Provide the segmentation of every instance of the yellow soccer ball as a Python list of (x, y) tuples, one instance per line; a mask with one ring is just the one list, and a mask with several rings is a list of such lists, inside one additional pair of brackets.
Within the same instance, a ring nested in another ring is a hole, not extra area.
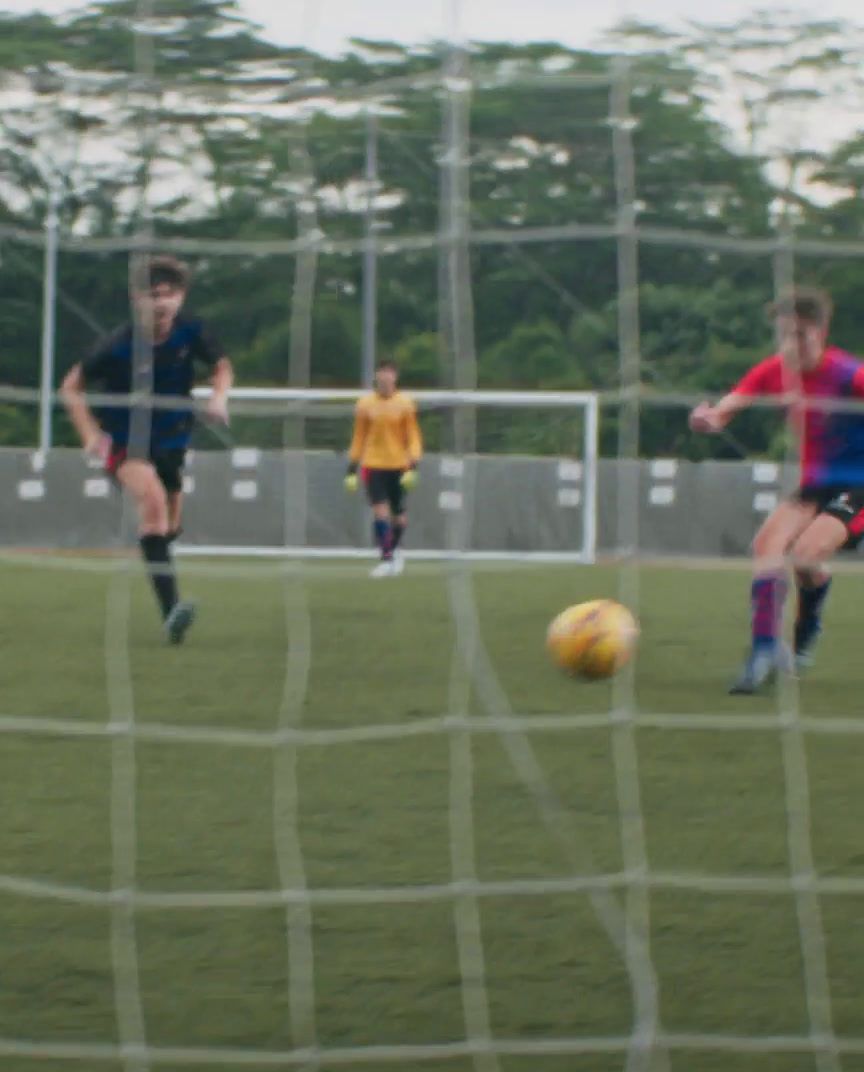
[(634, 654), (639, 634), (638, 622), (626, 607), (612, 600), (595, 600), (568, 607), (549, 624), (545, 645), (552, 659), (558, 667), (570, 675), (592, 679), (609, 678), (628, 662)]

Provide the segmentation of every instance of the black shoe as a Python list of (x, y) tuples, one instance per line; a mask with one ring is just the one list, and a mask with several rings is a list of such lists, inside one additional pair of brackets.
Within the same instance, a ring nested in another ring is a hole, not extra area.
[(177, 603), (166, 619), (163, 626), (166, 637), (171, 645), (177, 645), (182, 643), (186, 633), (195, 620), (196, 609), (193, 603)]

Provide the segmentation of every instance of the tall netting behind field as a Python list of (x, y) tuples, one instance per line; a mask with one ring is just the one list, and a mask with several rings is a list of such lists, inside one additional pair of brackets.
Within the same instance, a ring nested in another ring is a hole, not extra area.
[[(44, 234), (6, 227), (0, 259), (8, 342), (0, 411), (6, 630), (0, 668), (7, 692), (0, 709), (0, 926), (10, 951), (0, 972), (0, 1051), (4, 1072), (216, 1068), (428, 1068), (437, 1072), (855, 1072), (864, 1057), (860, 768), (864, 760), (857, 680), (860, 582), (853, 574), (831, 610), (837, 638), (812, 684), (789, 681), (741, 706), (723, 690), (746, 633), (747, 580), (735, 563), (793, 475), (789, 435), (775, 407), (755, 408), (726, 439), (698, 441), (687, 431), (687, 410), (706, 393), (719, 394), (773, 344), (761, 307), (795, 278), (829, 283), (838, 301), (837, 342), (853, 344), (860, 248), (795, 235), (795, 213), (768, 197), (758, 162), (734, 156), (699, 109), (699, 87), (679, 64), (536, 47), (414, 49), (395, 60), (383, 46), (364, 46), (345, 64), (233, 34), (230, 23), (195, 41), (195, 77), (172, 79), (173, 49), (190, 47), (180, 5), (115, 5), (134, 75), (114, 40), (104, 81), (39, 83), (40, 100), (69, 107), (65, 126), (103, 139), (75, 193), (54, 186)], [(83, 459), (54, 393), (64, 372), (127, 311), (127, 289), (149, 249), (182, 255), (195, 271), (191, 305), (214, 326), (237, 370), (230, 432), (201, 419), (184, 474), (184, 531), (177, 555), (182, 590), (200, 598), (200, 621), (181, 650), (161, 646), (153, 601), (134, 555), (135, 518), (99, 467)], [(356, 558), (373, 554), (367, 505), (343, 488), (354, 401), (382, 356), (395, 357), (418, 407), (426, 451), (408, 507), (406, 575), (374, 583)], [(624, 601), (642, 622), (639, 658), (611, 681), (585, 685), (556, 674), (543, 652), (545, 626), (565, 605), (603, 597)], [(98, 174), (106, 140), (129, 164), (119, 195)], [(33, 352), (25, 373), (9, 354)]]

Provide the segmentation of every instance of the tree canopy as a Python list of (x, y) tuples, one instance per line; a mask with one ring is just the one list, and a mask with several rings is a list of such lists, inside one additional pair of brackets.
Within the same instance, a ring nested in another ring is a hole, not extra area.
[[(53, 200), (60, 213), (58, 374), (81, 356), (98, 334), (125, 315), (126, 250), (145, 222), (161, 245), (193, 243), (194, 306), (214, 322), (245, 384), (284, 384), (288, 379), (295, 259), (289, 245), (312, 225), (322, 238), (312, 309), (311, 384), (353, 386), (360, 380), (362, 339), (363, 237), (370, 218), (378, 241), (377, 340), (379, 351), (396, 355), (409, 386), (449, 385), (442, 336), (442, 247), (437, 238), (463, 163), (467, 163), (472, 313), (479, 386), (517, 389), (614, 389), (618, 381), (617, 168), (609, 77), (622, 54), (628, 57), (640, 255), (639, 305), (643, 387), (656, 394), (719, 392), (771, 346), (763, 309), (775, 286), (769, 242), (780, 235), (826, 247), (796, 256), (796, 276), (830, 287), (837, 303), (836, 340), (864, 352), (861, 257), (830, 255), (829, 243), (860, 243), (864, 229), (864, 141), (855, 121), (864, 103), (864, 36), (857, 27), (834, 21), (757, 16), (736, 27), (694, 23), (683, 32), (631, 21), (617, 27), (606, 50), (573, 50), (556, 43), (473, 45), (466, 61), (472, 77), (464, 161), (454, 161), (448, 135), (447, 47), (357, 41), (338, 58), (274, 44), (242, 16), (233, 0), (155, 0), (153, 18), (142, 23), (131, 0), (100, 0), (70, 17), (0, 15), (0, 281), (0, 375), (5, 383), (33, 387), (39, 376), (43, 226)], [(645, 409), (640, 447), (647, 455), (724, 449), (686, 438), (681, 406)], [(511, 419), (512, 431), (486, 437), (511, 449), (560, 449), (561, 432), (550, 423)], [(32, 435), (33, 413), (7, 409), (0, 413), (0, 442), (15, 443)], [(755, 450), (777, 450), (776, 422), (754, 414), (743, 429)], [(374, 136), (377, 181), (367, 181), (368, 152)], [(614, 444), (614, 412), (604, 422), (604, 441)], [(762, 241), (760, 249), (724, 244), (725, 239)]]

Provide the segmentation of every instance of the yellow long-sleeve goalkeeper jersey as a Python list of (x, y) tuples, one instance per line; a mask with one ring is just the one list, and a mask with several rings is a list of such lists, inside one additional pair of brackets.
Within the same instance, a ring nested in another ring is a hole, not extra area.
[(401, 391), (397, 391), (387, 398), (374, 392), (360, 398), (355, 407), (354, 431), (349, 453), (351, 462), (368, 469), (405, 470), (419, 461), (422, 454), (422, 438), (416, 415), (416, 408), (413, 401)]

